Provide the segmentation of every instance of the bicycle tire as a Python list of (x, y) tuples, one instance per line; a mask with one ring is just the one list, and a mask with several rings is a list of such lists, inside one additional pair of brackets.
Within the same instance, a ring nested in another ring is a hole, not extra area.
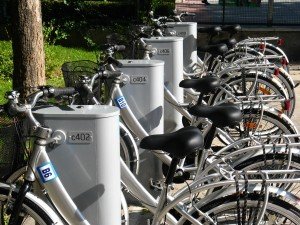
[[(290, 109), (288, 113), (288, 115), (290, 118), (293, 114), (295, 107), (295, 99), (296, 95), (295, 94), (294, 85), (289, 74), (288, 64), (285, 69), (282, 66), (277, 64), (279, 68), (280, 66), (286, 72), (282, 72), (280, 69), (278, 75), (274, 76), (274, 69), (267, 69), (268, 73), (267, 74), (269, 78), (275, 77), (281, 83), (283, 87), (286, 91), (288, 95), (289, 96), (287, 96), (290, 101)], [(246, 53), (242, 51), (237, 51), (237, 53), (235, 49), (233, 49), (227, 53), (226, 54), (225, 59), (230, 62), (232, 62), (238, 59), (243, 57), (243, 53), (245, 55)], [(276, 47), (267, 45), (271, 48), (265, 48), (270, 50), (275, 52), (270, 52), (269, 56), (270, 55), (282, 55), (282, 54)], [(252, 49), (252, 51), (247, 51), (247, 54), (254, 55), (252, 56), (257, 56), (262, 53), (256, 51), (255, 49)], [(267, 60), (274, 63), (275, 63), (274, 60)], [(285, 53), (283, 56), (286, 57)], [(217, 65), (216, 68), (218, 68)], [(214, 71), (217, 72), (219, 71)]]
[(289, 100), (290, 104), (289, 109), (286, 114), (291, 118), (294, 112), (296, 104), (296, 100), (295, 85), (292, 79), (290, 74), (285, 71), (283, 70), (285, 69), (280, 69), (278, 70), (278, 74), (275, 75), (273, 69), (266, 69), (265, 73), (270, 79), (275, 78), (282, 86), (282, 87), (287, 95), (287, 100)]
[[(225, 53), (225, 54), (222, 61), (215, 59), (212, 64), (211, 70), (213, 74), (216, 74), (222, 70), (227, 65), (234, 63), (237, 60), (244, 58), (248, 56), (253, 57), (260, 56), (264, 56), (259, 52), (258, 52), (254, 49), (250, 48), (246, 48), (242, 47), (244, 48), (235, 48), (229, 49), (229, 51)], [(249, 60), (252, 60), (250, 57)]]
[[(256, 76), (255, 74), (248, 74), (245, 78), (245, 85), (250, 84), (250, 88), (251, 88), (253, 84), (257, 85), (258, 89), (256, 94), (263, 94), (283, 96), (286, 100), (288, 97), (284, 90), (283, 92), (283, 87), (279, 87), (277, 83), (276, 83), (271, 79), (265, 76), (260, 75), (257, 77), (257, 81), (255, 84)], [(235, 93), (230, 92), (236, 96), (240, 95), (241, 90), (243, 87), (238, 85), (242, 85), (243, 79), (240, 75), (235, 77), (231, 78), (227, 81), (226, 80), (226, 85), (230, 86), (230, 87), (234, 88)], [(219, 89), (209, 98), (208, 103), (210, 105), (214, 105), (221, 101), (228, 98), (227, 97), (227, 96), (224, 91), (225, 90)], [(282, 110), (282, 106), (280, 102), (279, 103), (275, 103), (269, 106), (276, 108), (280, 111)], [(249, 93), (250, 90), (245, 91)]]
[(135, 157), (133, 144), (131, 140), (126, 131), (120, 128), (120, 152), (121, 156), (126, 164), (130, 169), (133, 173), (136, 169), (136, 157)]
[[(22, 213), (22, 217), (24, 217), (24, 220), (31, 221), (33, 220), (37, 223), (34, 224), (45, 225), (56, 224), (56, 222), (51, 219), (51, 218), (45, 210), (40, 207), (34, 202), (26, 197), (25, 197), (22, 208)], [(8, 207), (7, 204), (7, 199), (9, 194), (9, 190), (2, 187), (0, 187), (0, 200), (1, 208)], [(12, 191), (12, 202), (17, 195), (17, 191)], [(3, 218), (8, 219), (10, 215), (6, 214)], [(30, 216), (27, 220), (23, 215)], [(1, 225), (4, 224), (5, 221), (1, 220)]]
[[(282, 49), (277, 46), (274, 46), (274, 45), (270, 43), (266, 43), (264, 52), (265, 51), (264, 55), (276, 55), (284, 57), (287, 61), (288, 63), (289, 61), (287, 56)], [(255, 49), (259, 49), (259, 47), (261, 43), (257, 42), (258, 43), (254, 43), (247, 45), (250, 47), (256, 46), (255, 47)], [(281, 60), (268, 60), (277, 65), (280, 67), (281, 65)], [(289, 65), (287, 64), (284, 69), (289, 73), (290, 69), (289, 70)]]
[[(266, 135), (292, 134), (296, 134), (298, 133), (294, 126), (294, 125), (289, 124), (284, 118), (285, 117), (280, 117), (277, 115), (273, 113), (268, 111), (264, 111), (260, 123), (258, 124), (254, 123), (257, 121), (255, 121), (251, 123), (256, 124), (255, 127), (257, 127), (261, 130), (256, 130), (252, 135), (259, 137), (259, 136)], [(247, 137), (247, 133), (243, 132), (242, 133), (239, 127), (237, 127), (232, 129), (227, 127), (225, 130), (234, 140), (237, 140), (241, 138)], [(247, 119), (252, 117), (256, 115), (256, 114), (260, 114), (260, 109), (252, 109), (251, 113), (249, 109), (244, 109), (243, 112), (243, 117)], [(295, 142), (299, 141), (299, 138), (295, 137), (289, 139), (293, 142)], [(223, 143), (227, 144), (227, 142), (223, 140), (223, 138), (219, 136), (218, 136)], [(239, 126), (242, 128), (243, 124)], [(252, 120), (248, 120), (246, 121), (250, 121)]]
[(283, 84), (283, 88), (286, 90), (288, 97), (289, 102), (290, 100), (290, 108), (288, 112), (288, 116), (291, 118), (294, 112), (296, 104), (296, 95), (295, 91), (294, 84), (291, 80), (292, 79), (288, 73), (283, 72), (279, 70), (279, 73), (277, 77), (279, 81)]
[[(234, 167), (234, 169), (239, 170), (246, 170), (244, 171), (253, 170), (283, 170), (287, 169), (287, 163), (288, 155), (288, 154), (281, 153), (276, 154), (268, 153), (269, 154), (255, 156), (243, 161)], [(293, 170), (300, 170), (300, 156), (295, 154), (292, 154), (291, 163), (289, 168), (288, 169)], [(298, 183), (291, 183), (283, 189), (296, 195), (297, 195), (299, 191), (299, 185), (296, 184)], [(279, 187), (284, 187), (281, 185), (276, 185)], [(281, 175), (276, 175), (276, 179), (277, 177)], [(293, 178), (295, 178), (294, 176), (293, 174)]]
[[(245, 212), (246, 217), (245, 221), (251, 221), (251, 216), (254, 216), (258, 214), (252, 213), (260, 209), (257, 206), (259, 199), (263, 199), (264, 196), (257, 193), (250, 193), (247, 195), (241, 194), (239, 197), (236, 194), (223, 197), (213, 200), (207, 204), (200, 206), (199, 209), (211, 217), (217, 225), (234, 224), (242, 224), (241, 221), (237, 221), (237, 215), (236, 211), (238, 198), (240, 203), (241, 209), (247, 199), (247, 204)], [(288, 222), (284, 224), (295, 225), (300, 225), (300, 211), (296, 207), (285, 201), (281, 199), (274, 197), (270, 195), (267, 206), (265, 215), (263, 216), (263, 220), (261, 224), (276, 225), (276, 220), (280, 219)], [(193, 217), (196, 218), (204, 224), (210, 224), (210, 223), (203, 221), (203, 217), (199, 216), (198, 212), (193, 212)], [(182, 220), (179, 224), (186, 225), (190, 225), (191, 222)], [(263, 223), (264, 220), (267, 223)], [(242, 214), (240, 217), (242, 218)]]

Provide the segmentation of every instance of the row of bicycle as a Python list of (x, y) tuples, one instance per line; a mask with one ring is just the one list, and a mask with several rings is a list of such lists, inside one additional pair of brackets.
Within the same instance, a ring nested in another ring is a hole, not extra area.
[[(9, 175), (8, 184), (1, 183), (2, 224), (19, 224), (30, 217), (40, 224), (92, 224), (79, 212), (85, 209), (77, 208), (78, 198), (71, 198), (59, 179), (48, 155), (56, 149), (52, 146), (61, 145), (64, 139), (63, 128), (54, 130), (41, 124), (41, 118), (32, 112), (37, 103), (49, 111), (48, 97), (59, 97), (58, 105), (62, 108), (62, 100), (70, 105), (64, 112), (73, 111), (86, 105), (100, 105), (95, 108), (101, 110), (102, 105), (117, 105), (120, 109), (121, 119), (120, 125), (121, 173), (122, 189), (128, 192), (153, 214), (152, 224), (299, 224), (299, 204), (300, 200), (297, 196), (299, 167), (299, 136), (295, 127), (290, 119), (295, 108), (295, 86), (289, 76), (286, 63), (283, 69), (271, 60), (287, 61), (287, 57), (274, 53), (267, 52), (267, 38), (251, 39), (261, 47), (258, 51), (248, 43), (234, 46), (228, 51), (223, 44), (203, 47), (207, 52), (205, 59), (182, 71), (186, 78), (178, 84), (185, 90), (185, 102), (178, 101), (168, 88), (164, 88), (164, 99), (181, 114), (184, 127), (173, 133), (149, 135), (147, 129), (157, 128), (157, 123), (145, 128), (145, 122), (136, 118), (137, 112), (133, 111), (126, 98), (138, 98), (138, 96), (127, 96), (122, 92), (132, 74), (119, 72), (123, 64), (114, 58), (112, 54), (125, 48), (116, 44), (109, 45), (102, 60), (97, 63), (84, 61), (64, 64), (63, 69), (66, 81), (68, 88), (41, 87), (34, 93), (28, 97), (26, 103), (21, 103), (17, 92), (7, 93), (8, 103), (2, 113), (13, 115), (22, 115), (22, 120), (26, 118), (26, 131), (13, 119), (13, 128), (18, 127), (17, 136), (22, 139), (16, 142), (22, 143), (24, 133), (34, 137), (36, 141), (25, 142), (25, 149), (32, 144), (27, 166)], [(149, 150), (163, 163), (164, 182), (161, 186), (160, 197), (156, 199), (146, 190), (145, 183), (141, 184), (136, 177), (140, 164), (138, 147)], [(144, 51), (145, 58), (150, 58), (158, 51), (144, 41), (147, 34), (143, 32), (136, 35), (137, 41)], [(30, 193), (35, 180), (39, 181), (39, 185), (33, 188), (40, 189), (47, 196), (54, 210)], [(122, 196), (122, 224), (128, 224), (129, 220), (126, 200)], [(91, 144), (91, 139), (85, 137), (81, 141), (81, 133), (76, 132), (73, 144)], [(170, 194), (169, 191), (174, 183), (186, 183), (178, 192)], [(218, 139), (225, 147), (212, 147), (213, 141)], [(152, 30), (171, 29), (157, 23)], [(215, 33), (220, 28), (209, 28), (204, 31)], [(237, 26), (222, 27), (236, 32)], [(114, 225), (119, 223), (119, 218), (109, 223)], [(1, 145), (1, 150), (6, 152), (8, 146)], [(17, 180), (20, 184), (20, 189), (14, 188)], [(100, 189), (95, 188), (96, 195), (101, 195)], [(0, 139), (10, 136), (7, 131)], [(161, 111), (154, 116), (162, 118)], [(148, 77), (145, 81), (138, 85), (146, 85)], [(61, 123), (57, 115), (55, 121)], [(7, 117), (0, 117), (6, 122)], [(73, 179), (80, 179), (78, 174)]]

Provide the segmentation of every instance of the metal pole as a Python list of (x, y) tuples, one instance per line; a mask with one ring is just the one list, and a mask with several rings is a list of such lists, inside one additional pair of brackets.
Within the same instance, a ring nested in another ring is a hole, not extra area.
[(139, 22), (141, 22), (139, 17), (140, 5), (140, 0), (136, 0), (135, 2), (136, 12), (136, 20)]
[(222, 24), (225, 25), (225, 0), (223, 0), (223, 11), (222, 20)]
[(274, 6), (274, 0), (268, 0), (268, 9), (267, 20), (267, 24), (268, 26), (272, 26), (273, 22)]

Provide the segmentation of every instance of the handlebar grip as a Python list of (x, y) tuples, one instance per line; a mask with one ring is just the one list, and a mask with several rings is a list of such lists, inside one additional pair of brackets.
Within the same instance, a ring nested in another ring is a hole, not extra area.
[(6, 104), (0, 105), (0, 113), (8, 113), (9, 105), (7, 102)]
[(114, 58), (109, 56), (107, 59), (107, 63), (116, 65), (117, 67), (121, 67), (124, 65), (116, 59), (114, 59)]
[(109, 71), (107, 70), (103, 72), (103, 74), (106, 78), (110, 78), (113, 79), (118, 77), (122, 75), (122, 72), (120, 71)]
[(241, 26), (238, 24), (234, 24), (236, 25), (224, 25), (221, 27), (222, 31), (225, 31), (231, 33), (236, 33), (240, 31), (241, 31)]
[(174, 22), (174, 19), (168, 18), (167, 17), (166, 22)]
[(14, 102), (9, 102), (5, 107), (5, 111), (11, 116), (15, 116), (20, 113), (24, 113), (27, 109), (25, 105), (18, 104)]
[(124, 45), (115, 45), (114, 47), (115, 51), (124, 51), (126, 48), (126, 46)]
[(152, 36), (145, 33), (140, 33), (139, 36), (139, 38), (150, 38)]
[(186, 14), (185, 12), (186, 16), (196, 16), (196, 14), (194, 13), (186, 12)]
[(55, 88), (51, 87), (50, 89), (49, 87), (48, 93), (48, 97), (56, 97), (66, 95), (72, 95), (77, 92), (76, 91), (74, 87), (57, 88)]

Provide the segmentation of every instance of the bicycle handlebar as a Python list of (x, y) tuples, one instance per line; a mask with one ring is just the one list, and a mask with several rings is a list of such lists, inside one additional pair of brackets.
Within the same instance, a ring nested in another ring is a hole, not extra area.
[(27, 97), (29, 103), (25, 104), (21, 104), (18, 100), (18, 96), (16, 97), (11, 97), (12, 92), (8, 92), (7, 97), (9, 101), (7, 110), (8, 114), (12, 115), (13, 116), (20, 113), (25, 113), (29, 110), (31, 111), (32, 108), (34, 108), (39, 99), (43, 97), (56, 97), (66, 95), (72, 95), (76, 92), (75, 88), (71, 87), (61, 88), (56, 88), (48, 86), (43, 86), (38, 89), (40, 90), (36, 92)]
[(158, 19), (151, 18), (153, 22), (158, 22), (162, 23), (171, 22), (182, 22), (182, 20), (184, 17), (193, 16), (197, 16), (195, 15), (197, 14), (188, 12), (184, 12), (182, 13), (173, 15), (169, 17), (164, 16), (160, 17), (156, 18)]
[(127, 48), (126, 47), (125, 45), (115, 45), (113, 46), (114, 50), (118, 52), (119, 51), (123, 51)]
[(119, 77), (123, 74), (122, 73), (121, 71), (111, 71), (105, 70), (104, 72), (103, 70), (102, 77), (109, 79), (109, 78), (112, 79)]
[(106, 60), (108, 64), (113, 64), (117, 66), (117, 67), (121, 67), (124, 65), (116, 59), (110, 56), (106, 59)]
[(124, 51), (126, 48), (124, 45), (108, 45), (108, 46), (105, 50), (107, 54), (111, 55), (115, 53), (116, 52)]

